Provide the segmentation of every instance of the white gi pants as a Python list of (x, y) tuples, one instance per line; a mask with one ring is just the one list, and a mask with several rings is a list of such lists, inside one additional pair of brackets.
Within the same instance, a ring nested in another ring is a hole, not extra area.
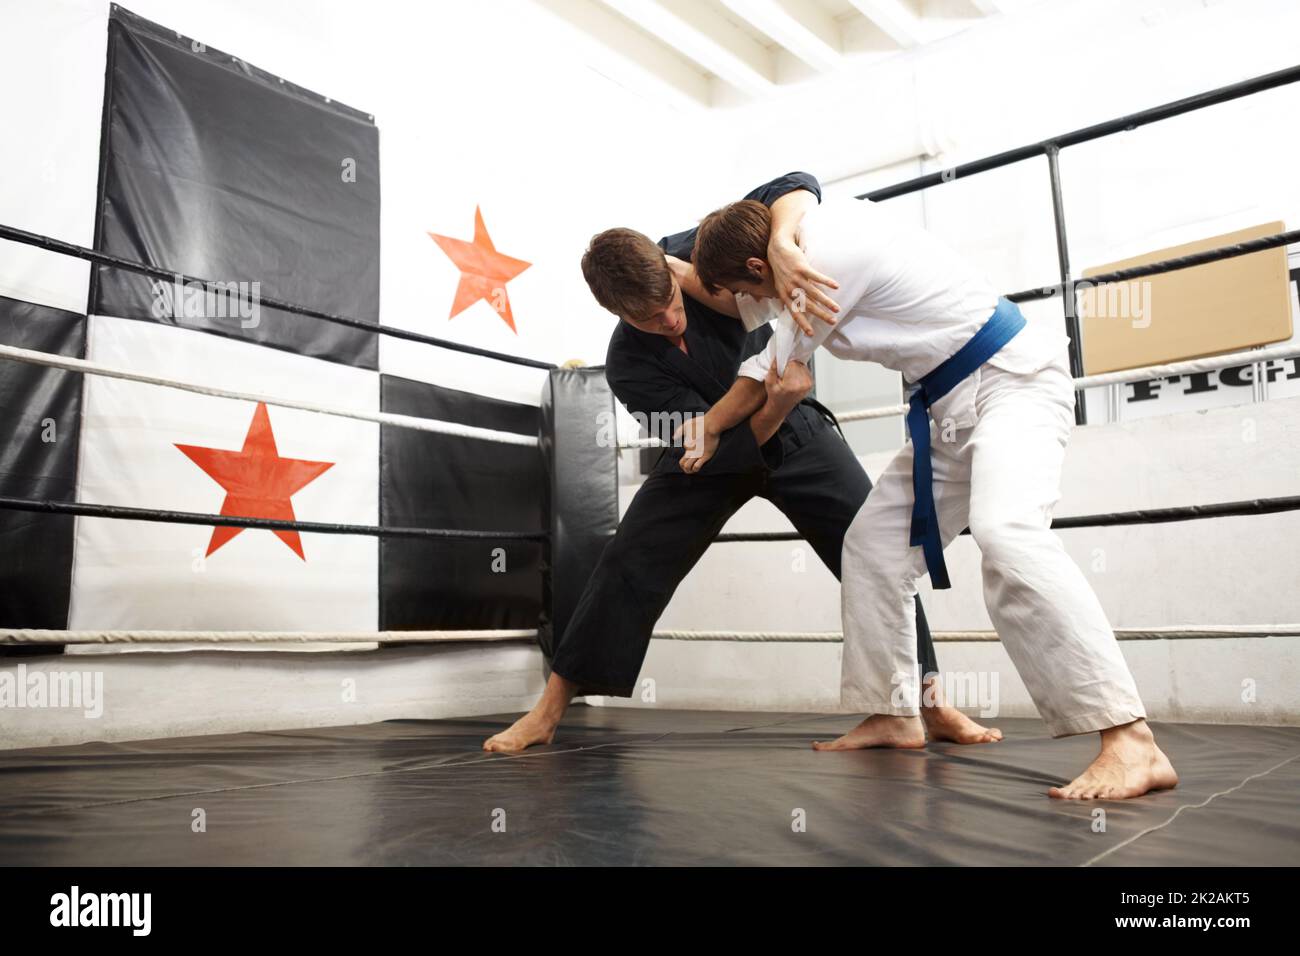
[[(934, 496), (944, 548), (967, 524), (981, 552), (984, 598), (993, 625), (1053, 737), (1081, 734), (1124, 724), (1146, 716), (1136, 686), (1092, 587), (1049, 527), (1052, 510), (1059, 499), (1062, 463), (1073, 423), (1073, 386), (1064, 356), (1035, 374), (1022, 375), (983, 365), (975, 397), (975, 424), (944, 437), (941, 424), (931, 442)], [(913, 448), (909, 442), (881, 475), (845, 535), (841, 592), (843, 626), (842, 705), (853, 712), (900, 715), (919, 714), (921, 676), (917, 673), (914, 599), (917, 578), (926, 572), (922, 548), (909, 546)]]

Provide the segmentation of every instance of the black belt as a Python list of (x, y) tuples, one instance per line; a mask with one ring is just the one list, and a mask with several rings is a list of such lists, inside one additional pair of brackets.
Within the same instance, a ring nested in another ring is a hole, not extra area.
[(838, 429), (838, 423), (831, 412), (814, 399), (804, 399), (791, 412), (778, 430), (778, 435), (786, 452), (790, 452), (809, 443), (819, 436), (828, 424)]

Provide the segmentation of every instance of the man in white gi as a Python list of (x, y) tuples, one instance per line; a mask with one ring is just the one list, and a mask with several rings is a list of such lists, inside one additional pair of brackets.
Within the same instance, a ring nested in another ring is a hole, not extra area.
[[(1102, 752), (1078, 779), (1048, 792), (1062, 798), (1125, 798), (1176, 785), (1175, 770), (1153, 739), (1136, 686), (1096, 596), (1049, 526), (1058, 499), (1062, 464), (1073, 421), (1073, 391), (1063, 333), (1027, 323), (1015, 305), (998, 297), (987, 279), (937, 239), (867, 201), (827, 201), (804, 216), (800, 234), (812, 269), (838, 280), (836, 324), (816, 323), (812, 336), (799, 332), (786, 311), (766, 349), (743, 364), (736, 384), (692, 429), (682, 470), (698, 470), (711, 454), (712, 436), (738, 423), (762, 403), (768, 374), (782, 375), (787, 361), (805, 362), (820, 344), (841, 358), (874, 362), (902, 373), (912, 387), (908, 423), (911, 440), (887, 467), (851, 525), (844, 542), (842, 600), (844, 638), (842, 705), (868, 715), (858, 727), (819, 750), (922, 745), (913, 602), (918, 576), (928, 569), (935, 588), (949, 587), (942, 549), (967, 525), (981, 550), (985, 602), (993, 624), (1053, 737), (1099, 731)], [(734, 293), (741, 310), (780, 309), (766, 256), (770, 217), (763, 204), (741, 201), (710, 214), (699, 227), (694, 259), (698, 281), (711, 294)]]

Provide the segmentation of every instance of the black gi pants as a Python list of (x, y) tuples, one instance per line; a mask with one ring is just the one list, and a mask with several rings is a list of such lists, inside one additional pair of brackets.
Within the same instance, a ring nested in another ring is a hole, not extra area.
[[(631, 697), (655, 626), (676, 589), (732, 515), (753, 496), (765, 497), (781, 510), (838, 579), (844, 535), (871, 488), (870, 480), (840, 434), (816, 409), (806, 403), (798, 405), (778, 431), (785, 452), (782, 466), (772, 471), (741, 476), (733, 475), (685, 474), (676, 469), (654, 472), (637, 492), (593, 573), (557, 646), (552, 663), (553, 672), (579, 685), (579, 693)], [(916, 605), (919, 661), (924, 675), (938, 670), (928, 625), (918, 597)]]

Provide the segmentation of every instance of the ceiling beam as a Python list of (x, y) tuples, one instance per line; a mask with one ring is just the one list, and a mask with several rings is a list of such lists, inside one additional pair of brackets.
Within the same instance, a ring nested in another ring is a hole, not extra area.
[(775, 87), (770, 51), (698, 0), (662, 0), (602, 0), (605, 4), (725, 82), (745, 93), (756, 97), (769, 94)]
[(639, 30), (601, 4), (590, 0), (533, 0), (534, 5), (550, 14), (581, 42), (588, 62), (599, 71), (634, 89), (665, 97), (678, 108), (696, 109), (709, 106), (713, 100), (710, 79), (689, 61)]
[(927, 39), (927, 33), (920, 17), (901, 0), (849, 0), (857, 9), (904, 50), (920, 45)]
[(821, 72), (835, 72), (842, 68), (843, 64), (838, 24), (818, 8), (806, 4), (796, 16), (781, 0), (720, 0), (734, 15), (746, 21), (808, 65)]

